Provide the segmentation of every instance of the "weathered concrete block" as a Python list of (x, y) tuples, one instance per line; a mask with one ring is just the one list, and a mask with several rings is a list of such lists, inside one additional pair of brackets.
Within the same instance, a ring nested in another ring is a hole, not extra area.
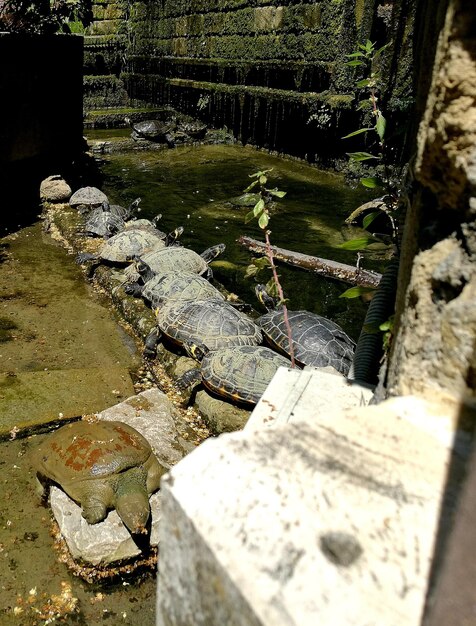
[[(173, 468), (163, 480), (157, 622), (161, 626), (173, 624), (200, 626), (244, 625), (301, 626), (419, 626), (425, 599), (429, 572), (449, 460), (453, 430), (451, 416), (415, 398), (399, 398), (374, 407), (319, 415), (314, 424), (295, 422), (254, 431), (244, 431), (209, 440)], [(458, 467), (458, 458), (452, 460), (452, 469)], [(415, 424), (406, 419), (416, 413)]]
[(313, 424), (319, 419), (319, 415), (333, 413), (338, 409), (357, 408), (368, 405), (373, 395), (373, 390), (371, 386), (365, 386), (349, 380), (339, 374), (332, 368), (317, 368), (307, 367), (303, 370), (283, 368), (279, 368), (259, 402), (253, 411), (246, 425), (245, 429), (253, 429), (283, 424), (290, 421), (303, 420)]

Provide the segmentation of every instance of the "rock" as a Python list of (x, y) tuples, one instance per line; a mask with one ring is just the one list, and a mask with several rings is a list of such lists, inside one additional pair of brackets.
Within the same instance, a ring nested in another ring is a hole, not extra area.
[[(52, 487), (50, 493), (50, 500), (53, 513), (73, 559), (93, 565), (106, 565), (138, 556), (140, 551), (114, 509), (110, 512), (103, 522), (92, 525), (82, 518), (80, 507), (58, 488)], [(167, 396), (157, 389), (149, 389), (99, 413), (97, 417), (102, 420), (125, 422), (140, 432), (149, 442), (160, 463), (170, 468), (186, 455), (186, 448), (182, 445), (174, 420), (175, 409)], [(152, 520), (150, 540), (150, 546), (158, 546), (158, 534), (157, 527), (160, 516), (160, 493), (154, 493), (150, 499)]]
[[(60, 529), (61, 534), (65, 540), (72, 558), (96, 566), (103, 566), (130, 559), (140, 555), (141, 551), (134, 541), (115, 510), (111, 511), (104, 521), (91, 525), (81, 516), (81, 508), (66, 495), (60, 488), (52, 486), (50, 494), (52, 511)], [(155, 492), (150, 498), (151, 516), (152, 520), (151, 525), (150, 546), (158, 546), (158, 525), (160, 518), (160, 492)]]
[(72, 189), (60, 175), (52, 175), (43, 180), (40, 185), (40, 198), (45, 201), (53, 203), (63, 203), (68, 201), (72, 193)]

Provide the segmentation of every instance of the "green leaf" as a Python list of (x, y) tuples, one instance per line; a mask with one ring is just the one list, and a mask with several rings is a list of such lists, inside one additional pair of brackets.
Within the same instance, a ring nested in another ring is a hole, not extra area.
[(370, 131), (375, 129), (373, 128), (362, 128), (349, 134), (341, 138), (344, 139), (349, 138), (354, 136)]
[(377, 178), (373, 177), (365, 177), (367, 178), (362, 178), (361, 177), (360, 182), (364, 187), (372, 189), (377, 187), (379, 185), (379, 181)]
[(390, 319), (380, 324), (379, 329), (382, 331), (388, 331), (393, 329), (393, 321), (394, 320)]
[(255, 205), (252, 212), (254, 216), (254, 217), (258, 217), (264, 209), (265, 207), (265, 203), (263, 199), (260, 199)]
[(380, 139), (382, 143), (385, 135), (386, 125), (386, 121), (384, 117), (380, 111), (379, 111), (377, 116), (376, 129), (377, 132), (380, 138)]
[(254, 218), (255, 220), (255, 216), (253, 211), (249, 211), (245, 216), (244, 220), (245, 224), (251, 222)]
[(391, 41), (389, 41), (380, 48), (374, 52), (374, 59), (376, 59), (385, 49), (391, 45)]
[(365, 56), (363, 52), (359, 51), (356, 51), (350, 54), (346, 54), (345, 56), (349, 57), (349, 58), (361, 56)]
[(253, 263), (258, 269), (258, 270), (262, 270), (268, 267), (270, 267), (270, 263), (269, 259), (265, 256), (262, 257), (254, 258)]
[(376, 241), (371, 235), (368, 236), (354, 239), (347, 241), (337, 246), (341, 249), (353, 251), (362, 250), (367, 248), (369, 244)]
[(365, 64), (362, 61), (358, 60), (352, 60), (344, 63), (346, 64), (344, 65), (351, 67), (355, 67), (360, 66)]
[(272, 168), (264, 170), (260, 171), (259, 171), (249, 175), (250, 178), (255, 178), (259, 179), (261, 176), (265, 175), (273, 170), (273, 168)]
[(346, 153), (349, 157), (351, 160), (361, 162), (359, 161), (364, 161), (370, 159), (378, 159), (379, 157), (366, 152), (355, 152), (353, 153)]
[(380, 211), (376, 211), (371, 213), (370, 213), (365, 216), (362, 223), (364, 229), (367, 229), (370, 225), (378, 216), (382, 214), (382, 212)]
[(356, 286), (348, 289), (341, 294), (340, 294), (339, 298), (345, 298), (350, 299), (358, 297), (365, 294), (372, 293), (376, 291), (376, 289), (371, 287)]
[(259, 182), (258, 180), (254, 180), (244, 191), (244, 193), (248, 192), (256, 186)]
[(357, 88), (361, 88), (369, 86), (371, 84), (371, 80), (367, 78), (365, 79), (363, 79), (357, 82), (356, 85)]
[(266, 193), (267, 192), (274, 197), (283, 198), (286, 194), (288, 192), (278, 190), (276, 189), (273, 190), (269, 189), (265, 189)]
[(262, 174), (259, 178), (259, 182), (261, 185), (265, 185), (267, 182), (267, 176), (263, 175)]
[(260, 215), (258, 222), (260, 228), (265, 229), (267, 226), (269, 222), (269, 217), (266, 211), (262, 211), (264, 212)]
[(366, 100), (362, 100), (358, 105), (356, 108), (356, 110), (361, 110), (370, 109), (372, 105), (370, 101), (368, 99)]
[(256, 265), (252, 264), (251, 264), (247, 266), (245, 273), (245, 278), (251, 278), (255, 276), (258, 273), (259, 269)]

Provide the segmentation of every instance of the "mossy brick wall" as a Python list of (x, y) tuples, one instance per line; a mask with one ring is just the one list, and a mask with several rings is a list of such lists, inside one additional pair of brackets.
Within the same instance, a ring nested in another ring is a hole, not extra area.
[[(409, 42), (403, 47), (399, 19), (407, 20), (414, 2), (401, 0), (380, 5), (374, 0), (316, 0), (157, 0), (130, 4), (127, 17), (128, 45), (126, 66), (122, 75), (129, 95), (134, 103), (166, 104), (216, 125), (226, 125), (240, 140), (324, 163), (342, 157), (353, 145), (340, 141), (341, 136), (357, 128), (359, 121), (352, 102), (355, 79), (351, 70), (345, 66), (346, 56), (355, 49), (357, 43), (375, 35), (383, 43), (396, 35), (399, 57), (410, 48)], [(404, 65), (388, 60), (388, 77), (402, 70)], [(406, 95), (407, 85), (402, 91), (400, 103)], [(402, 77), (407, 84), (411, 77), (407, 74)]]
[(345, 66), (346, 55), (354, 50), (358, 42), (370, 38), (381, 43), (392, 40), (384, 72), (390, 87), (387, 103), (398, 112), (396, 120), (401, 132), (401, 122), (411, 105), (413, 11), (417, 0), (396, 0), (379, 4), (376, 0), (154, 0), (135, 2), (96, 0), (94, 6), (95, 23), (85, 32), (85, 108), (112, 107), (127, 103), (127, 96), (117, 79), (122, 79), (132, 104), (169, 105), (214, 125), (227, 126), (240, 140), (323, 163), (345, 157), (345, 151), (362, 148), (362, 140), (342, 142), (340, 138), (360, 125), (354, 104), (355, 72)]
[(107, 0), (94, 0), (93, 5), (94, 22), (84, 30), (85, 43), (84, 50), (84, 110), (114, 108), (128, 105), (129, 99), (120, 76), (123, 67), (127, 42), (127, 36), (126, 3)]

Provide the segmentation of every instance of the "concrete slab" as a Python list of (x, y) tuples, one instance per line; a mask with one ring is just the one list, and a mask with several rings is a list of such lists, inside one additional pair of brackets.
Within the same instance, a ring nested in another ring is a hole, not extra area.
[(298, 420), (304, 420), (312, 423), (316, 421), (320, 415), (327, 413), (333, 413), (337, 410), (352, 408), (357, 408), (368, 405), (373, 395), (373, 387), (364, 385), (348, 380), (331, 368), (317, 368), (307, 367), (303, 370), (281, 367), (277, 371), (260, 400), (254, 409), (245, 427), (248, 430), (272, 426)]
[[(246, 430), (208, 440), (171, 470), (162, 480), (162, 519), (159, 531), (161, 554), (159, 565), (157, 624), (193, 624), (197, 626), (336, 626), (420, 626), (436, 536), (439, 529), (443, 492), (446, 497), (446, 522), (451, 517), (465, 462), (465, 446), (452, 455), (453, 423), (459, 407), (440, 408), (413, 397), (396, 399), (377, 406), (316, 414), (311, 421), (298, 420), (268, 428)], [(449, 463), (452, 481), (447, 485)], [(412, 421), (406, 418), (417, 412), (418, 416)]]

